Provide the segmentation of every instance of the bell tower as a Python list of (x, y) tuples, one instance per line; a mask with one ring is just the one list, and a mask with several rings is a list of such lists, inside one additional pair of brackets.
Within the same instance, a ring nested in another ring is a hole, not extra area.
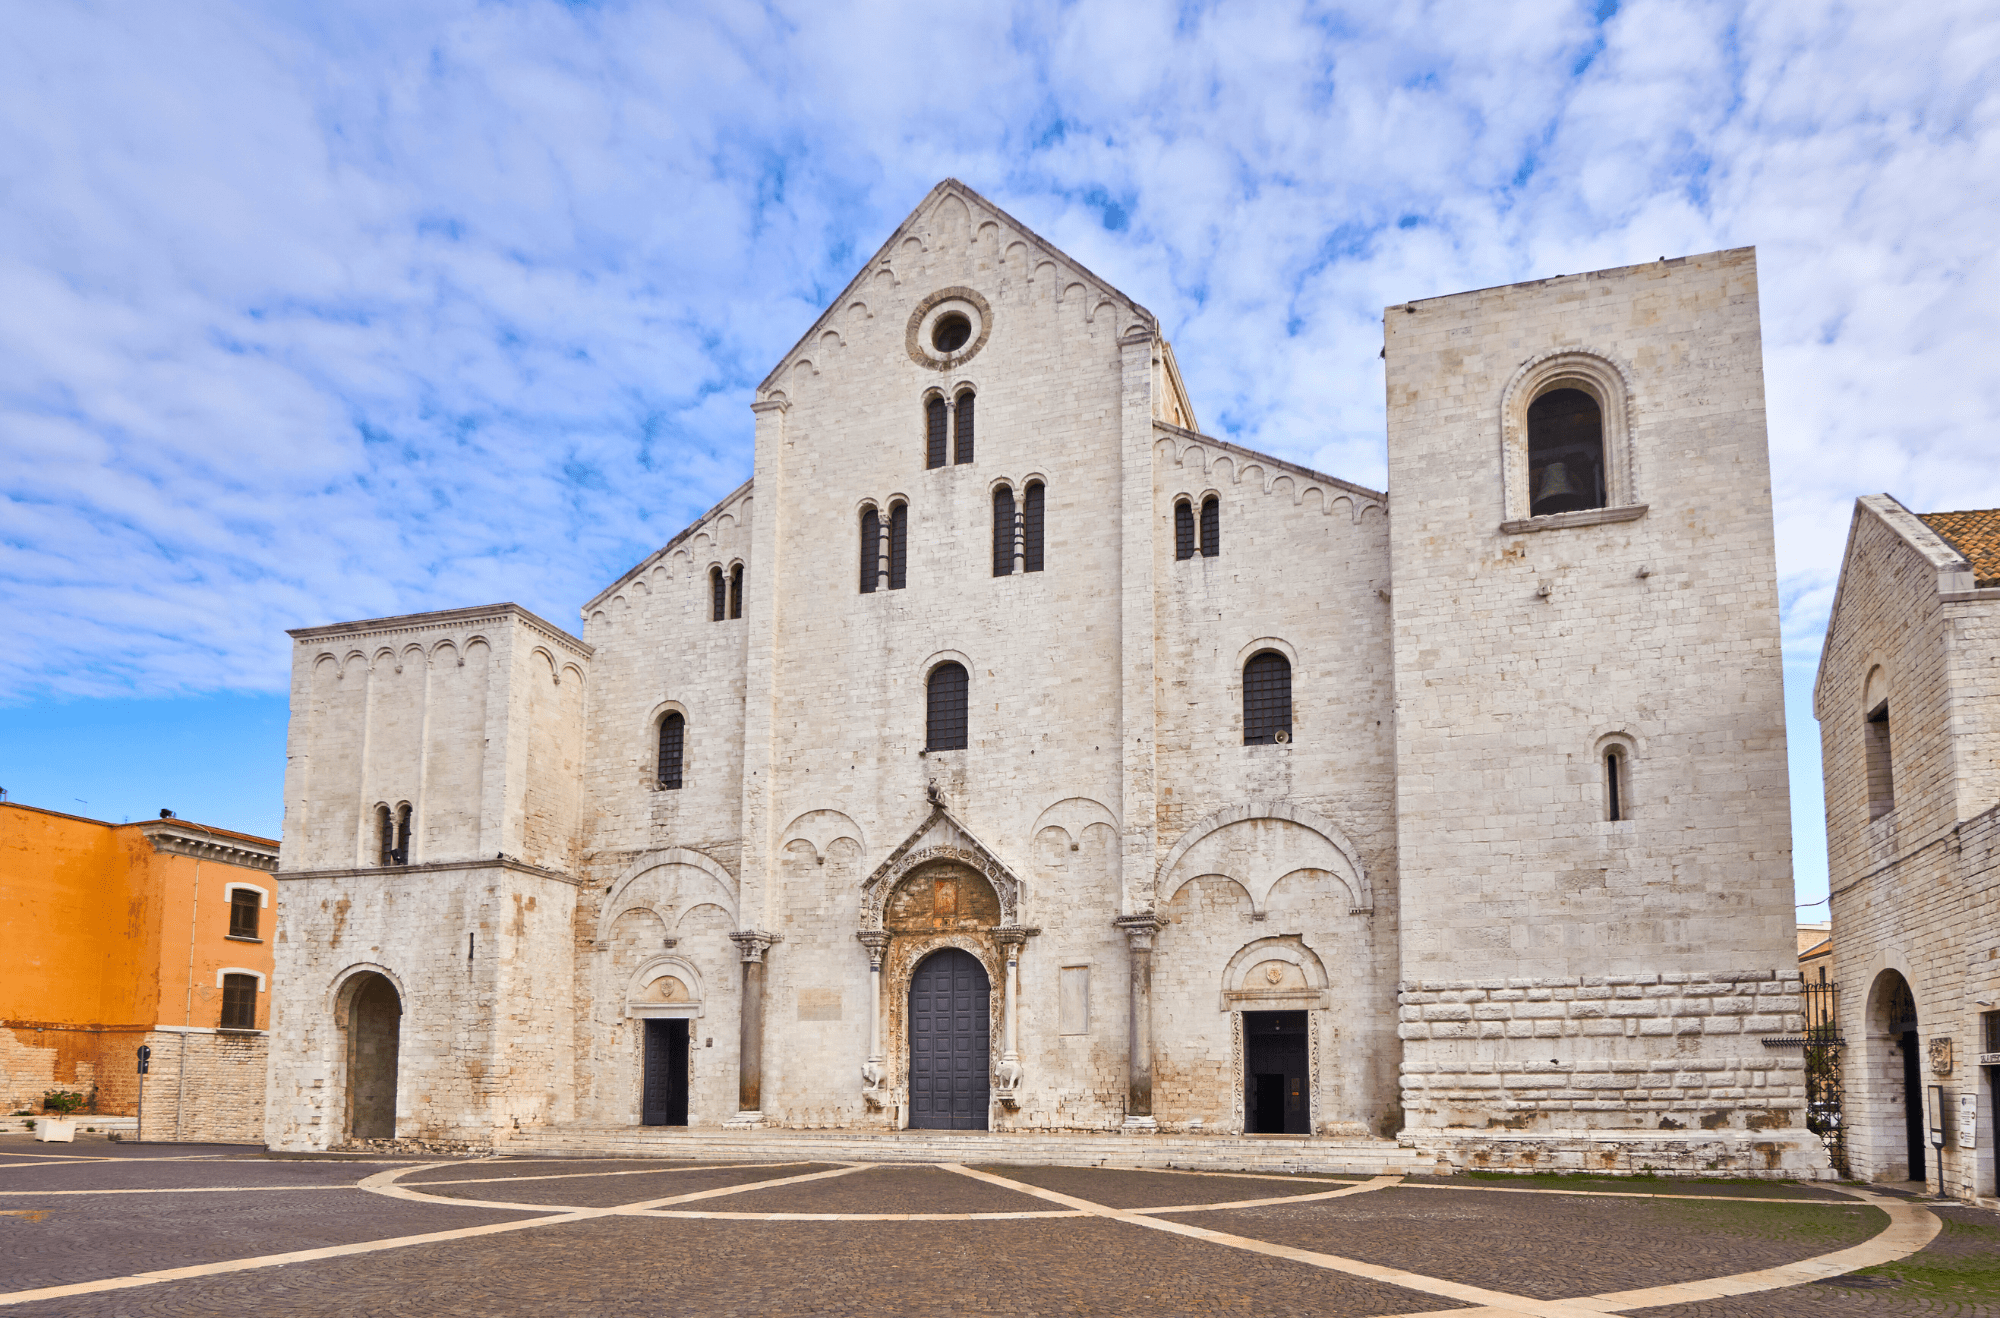
[[(1408, 303), (1385, 311), (1402, 930), (1404, 1102), (1409, 1127), (1500, 1129), (1532, 1142), (1603, 1124), (1652, 1128), (1666, 1166), (1704, 1141), (1803, 1124), (1796, 1067), (1757, 1042), (1788, 1027), (1797, 1010), (1781, 662), (1754, 251), (1741, 249)], [(1803, 1130), (1802, 1159), (1819, 1148)]]

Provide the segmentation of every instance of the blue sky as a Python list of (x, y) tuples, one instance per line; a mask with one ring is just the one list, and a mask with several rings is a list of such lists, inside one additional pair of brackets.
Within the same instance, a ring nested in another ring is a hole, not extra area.
[(1152, 4), (396, 4), (17, 6), (0, 57), (0, 619), (0, 783), (16, 800), (116, 819), (171, 807), (226, 827), (279, 829), (288, 627), (510, 598), (571, 627), (579, 604), (749, 474), (750, 388), (937, 178), (962, 177), (1159, 314), (1207, 429), (1367, 484), (1384, 479), (1379, 309), (1412, 298), (1729, 246), (1759, 247), (1802, 902), (1824, 895), (1823, 840), (1809, 687), (1853, 497), (1886, 489), (1920, 510), (2000, 505), (1992, 419), (2000, 412), (2000, 13), (1989, 3), (1782, 3)]

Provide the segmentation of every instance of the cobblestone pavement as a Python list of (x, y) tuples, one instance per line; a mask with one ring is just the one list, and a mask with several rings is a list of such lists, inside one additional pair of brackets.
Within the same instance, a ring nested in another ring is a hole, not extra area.
[[(80, 1143), (68, 1150), (0, 1136), (0, 1308), (25, 1315), (506, 1314), (874, 1315), (956, 1310), (1036, 1315), (1501, 1315), (1578, 1318), (1614, 1311), (1661, 1318), (2000, 1313), (2000, 1215), (1890, 1196), (1740, 1183), (1317, 1177), (1052, 1167), (714, 1163), (614, 1159), (274, 1160), (248, 1148)], [(1584, 1298), (1680, 1283), (1685, 1289), (1622, 1300)]]

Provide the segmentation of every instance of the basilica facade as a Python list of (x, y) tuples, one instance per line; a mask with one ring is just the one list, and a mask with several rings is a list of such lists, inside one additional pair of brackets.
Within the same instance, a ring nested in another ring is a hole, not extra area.
[(1799, 1028), (1778, 625), (1754, 252), (1735, 250), (1406, 303), (1384, 312), (1389, 495), (1205, 434), (1154, 316), (973, 191), (950, 179), (932, 191), (754, 392), (755, 467), (745, 484), (583, 606), (581, 637), (508, 604), (296, 630), (267, 1141), (312, 1150), (368, 1138), (469, 1140), (525, 1128), (670, 1126), (1258, 1133), (1412, 1141), (1451, 1161), (1509, 1165), (1569, 1148), (1617, 1148), (1632, 1166), (1816, 1166), (1797, 1055), (1761, 1042)]

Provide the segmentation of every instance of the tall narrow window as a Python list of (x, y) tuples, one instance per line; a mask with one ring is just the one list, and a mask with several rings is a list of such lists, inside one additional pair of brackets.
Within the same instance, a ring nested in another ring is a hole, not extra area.
[(958, 663), (948, 662), (933, 670), (928, 682), (926, 751), (964, 750), (968, 743), (968, 705), (969, 679), (966, 669)]
[(254, 939), (258, 937), (261, 897), (258, 892), (244, 888), (235, 888), (230, 895), (229, 937)]
[(376, 823), (378, 847), (378, 865), (387, 866), (396, 863), (394, 859), (395, 841), (393, 817), (389, 806), (383, 804), (376, 807)]
[(1246, 663), (1243, 676), (1244, 728), (1244, 745), (1258, 745), (1288, 742), (1291, 736), (1292, 716), (1291, 684), (1292, 674), (1290, 662), (1281, 654), (1265, 650), (1255, 655)]
[(396, 819), (395, 846), (393, 853), (392, 863), (396, 865), (405, 865), (409, 863), (413, 808), (410, 804), (404, 803), (397, 808)]
[(873, 593), (878, 587), (880, 569), (881, 527), (880, 514), (874, 506), (868, 506), (862, 513), (860, 527), (859, 552), (859, 588), (861, 593)]
[(1892, 745), (1888, 702), (1885, 700), (1868, 715), (1864, 730), (1869, 813), (1871, 821), (1894, 810)]
[(927, 443), (926, 456), (926, 466), (929, 470), (946, 466), (946, 404), (942, 396), (932, 395), (925, 402)]
[(662, 720), (659, 727), (657, 766), (657, 783), (662, 790), (680, 790), (683, 785), (683, 768), (685, 733), (685, 718), (679, 711), (670, 711)]
[(993, 494), (992, 575), (996, 577), (1013, 574), (1016, 524), (1016, 508), (1014, 492), (1011, 487), (1003, 484), (995, 489)]
[(889, 527), (889, 589), (894, 590), (904, 589), (907, 583), (907, 551), (908, 505), (902, 501), (891, 505)]
[(1600, 405), (1590, 394), (1574, 388), (1558, 388), (1534, 398), (1527, 411), (1530, 513), (1535, 516), (1602, 507), (1606, 504), (1603, 467), (1603, 426)]
[(1024, 492), (1024, 505), (1022, 519), (1023, 567), (1024, 572), (1041, 572), (1043, 567), (1044, 485), (1039, 482), (1028, 484)]
[(258, 984), (257, 976), (246, 974), (224, 974), (223, 979), (223, 1000), (219, 1026), (223, 1029), (252, 1030), (256, 1029), (256, 1003)]
[(974, 461), (974, 438), (975, 394), (968, 389), (960, 392), (956, 397), (954, 411), (954, 460), (956, 464), (967, 464)]
[(1195, 519), (1191, 502), (1185, 498), (1176, 501), (1174, 508), (1175, 530), (1175, 560), (1184, 560), (1192, 558), (1196, 551)]
[(720, 566), (712, 566), (710, 573), (712, 604), (712, 621), (722, 621), (726, 617), (726, 585), (723, 570)]
[(734, 619), (742, 618), (744, 583), (744, 565), (738, 564), (731, 569), (729, 588), (729, 618)]
[(1606, 793), (1606, 816), (1609, 821), (1619, 821), (1626, 818), (1626, 791), (1624, 757), (1618, 749), (1612, 748), (1605, 751), (1604, 762)]
[(1219, 497), (1212, 495), (1204, 499), (1200, 512), (1200, 554), (1205, 557), (1219, 556)]

